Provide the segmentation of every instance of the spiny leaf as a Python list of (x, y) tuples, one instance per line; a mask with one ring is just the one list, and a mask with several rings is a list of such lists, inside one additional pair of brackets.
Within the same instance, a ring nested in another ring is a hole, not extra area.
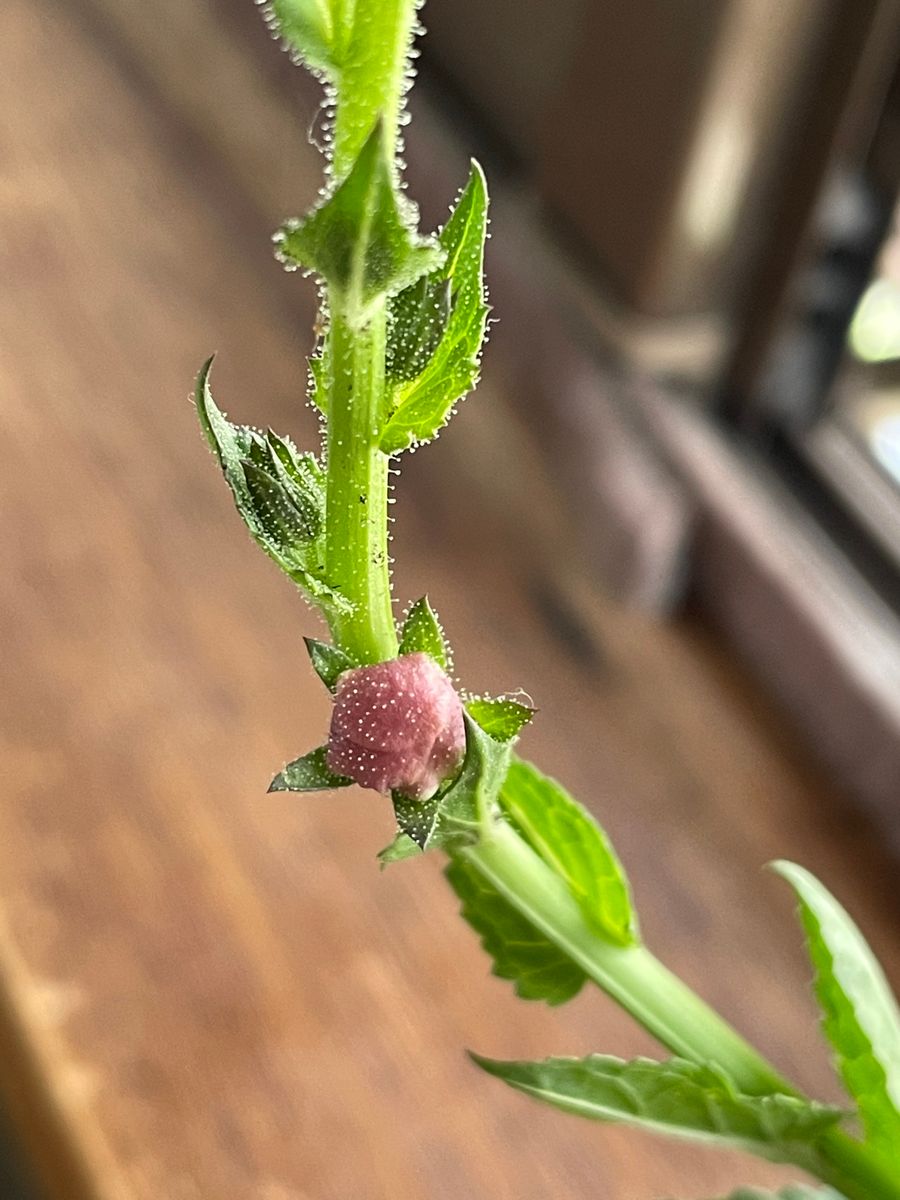
[(308, 792), (341, 788), (351, 786), (352, 780), (333, 774), (328, 768), (326, 759), (327, 747), (322, 746), (290, 763), (276, 775), (268, 789), (269, 793), (282, 791), (299, 792)]
[(378, 121), (347, 176), (325, 200), (303, 220), (285, 224), (276, 236), (278, 258), (290, 266), (301, 266), (315, 271), (341, 294), (345, 317), (352, 326), (364, 323), (371, 305), (380, 297), (401, 290), (440, 263), (445, 255), (434, 240), (420, 238), (410, 226), (410, 205), (398, 192), (388, 151), (383, 123)]
[(550, 1005), (562, 1004), (576, 995), (586, 980), (585, 972), (529, 922), (471, 865), (459, 857), (452, 859), (444, 873), (460, 900), (462, 915), (480, 937), (482, 945), (493, 961), (492, 973), (514, 983), (516, 993), (524, 999), (545, 1001)]
[(426, 595), (410, 606), (402, 628), (399, 654), (404, 655), (420, 652), (428, 654), (445, 672), (449, 666), (449, 658), (444, 634), (438, 619)]
[[(448, 420), (454, 404), (476, 385), (488, 311), (483, 280), (483, 257), (486, 234), (488, 198), (484, 176), (478, 164), (473, 162), (469, 181), (438, 241), (447, 255), (442, 267), (429, 276), (426, 286), (426, 307), (433, 304), (441, 283), (450, 281), (450, 314), (426, 366), (413, 380), (402, 381), (412, 359), (401, 347), (408, 335), (418, 294), (401, 292), (391, 303), (392, 327), (398, 341), (389, 347), (389, 362), (399, 365), (391, 415), (385, 427), (380, 443), (383, 453), (395, 454), (413, 444), (430, 440)], [(412, 339), (423, 346), (428, 343), (420, 333)], [(440, 313), (433, 314), (438, 326), (443, 323)]]
[(582, 1059), (552, 1058), (539, 1062), (501, 1062), (472, 1055), (476, 1064), (516, 1089), (563, 1110), (601, 1121), (623, 1123), (657, 1132), (739, 1148), (777, 1162), (798, 1162), (806, 1167), (816, 1160), (810, 1145), (843, 1116), (841, 1110), (792, 1096), (779, 1094), (749, 1096), (737, 1093), (725, 1077), (711, 1067), (677, 1059), (659, 1062), (641, 1058), (629, 1061), (603, 1055), (592, 1055)]
[(634, 945), (639, 939), (636, 915), (633, 908), (625, 873), (607, 837), (588, 812), (570, 796), (562, 786), (529, 763), (516, 759), (511, 764), (501, 792), (501, 806), (534, 849), (564, 880), (587, 921), (600, 936), (620, 946)]
[(318, 676), (330, 691), (334, 691), (339, 676), (345, 671), (351, 669), (356, 665), (350, 657), (338, 647), (308, 637), (304, 639), (313, 668)]
[(507, 742), (516, 738), (524, 726), (532, 720), (535, 712), (533, 708), (507, 697), (494, 698), (482, 697), (474, 697), (466, 700), (466, 709), (486, 733), (497, 740)]
[(856, 1103), (868, 1140), (892, 1161), (900, 1144), (900, 1012), (883, 972), (858, 927), (834, 897), (810, 872), (795, 864), (783, 860), (772, 864), (774, 870), (790, 883), (798, 897), (809, 953), (816, 971), (815, 990), (823, 1015), (823, 1029), (836, 1054), (837, 1064), (846, 1089)]

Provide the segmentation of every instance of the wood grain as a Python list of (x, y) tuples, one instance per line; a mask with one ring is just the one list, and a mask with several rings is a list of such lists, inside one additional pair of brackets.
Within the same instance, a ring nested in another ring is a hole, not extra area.
[[(186, 402), (191, 378), (205, 354), (218, 347), (217, 395), (234, 416), (268, 422), (310, 443), (316, 423), (301, 405), (312, 288), (282, 274), (266, 253), (272, 215), (252, 176), (285, 152), (285, 129), (295, 130), (297, 208), (317, 189), (303, 141), (309, 111), (286, 109), (276, 127), (259, 120), (258, 160), (242, 168), (185, 116), (192, 91), (162, 53), (134, 69), (136, 49), (102, 13), (48, 0), (7, 0), (0, 10), (0, 256), (0, 430), (3, 446), (0, 599), (4, 686), (0, 695), (0, 1072), (8, 1103), (53, 1198), (107, 1200), (296, 1200), (596, 1197), (612, 1200), (723, 1193), (731, 1183), (786, 1177), (750, 1161), (591, 1126), (539, 1109), (472, 1071), (462, 1047), (500, 1055), (653, 1049), (597, 992), (555, 1012), (516, 1001), (488, 967), (430, 859), (378, 874), (373, 855), (391, 834), (386, 806), (365, 794), (299, 800), (263, 794), (274, 769), (322, 738), (328, 705), (305, 663), (300, 635), (315, 630), (298, 599), (244, 536)], [(586, 585), (549, 472), (511, 412), (508, 369), (500, 359), (437, 450), (417, 455), (401, 490), (395, 541), (400, 595), (433, 594), (456, 645), (458, 673), (472, 689), (530, 688), (542, 711), (526, 750), (593, 804), (628, 860), (650, 942), (806, 1087), (834, 1095), (807, 994), (808, 975), (785, 889), (758, 870), (774, 854), (798, 857), (833, 882), (897, 977), (900, 955), (892, 881), (874, 848), (699, 625), (662, 628), (604, 602)], [(218, 80), (219, 122), (245, 121), (253, 74)], [(214, 61), (232, 62), (238, 34), (197, 0), (180, 2), (223, 41)]]

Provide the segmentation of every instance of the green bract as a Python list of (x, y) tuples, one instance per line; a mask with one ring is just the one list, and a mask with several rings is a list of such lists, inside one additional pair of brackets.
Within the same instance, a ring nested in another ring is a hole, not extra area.
[(348, 787), (352, 785), (352, 781), (331, 772), (328, 768), (326, 760), (327, 747), (322, 746), (312, 751), (288, 764), (274, 778), (268, 789), (269, 793), (282, 791), (299, 792), (311, 792)]
[(410, 608), (404, 621), (401, 633), (399, 653), (404, 654), (423, 652), (429, 655), (443, 670), (450, 669), (450, 656), (442, 628), (426, 596), (415, 602)]

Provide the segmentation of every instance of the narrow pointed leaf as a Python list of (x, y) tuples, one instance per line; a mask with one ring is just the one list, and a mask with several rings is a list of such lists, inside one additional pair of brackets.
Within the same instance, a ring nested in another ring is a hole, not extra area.
[(493, 961), (492, 974), (514, 983), (516, 993), (523, 999), (542, 1000), (551, 1005), (563, 1004), (577, 994), (586, 980), (585, 973), (501, 896), (483, 876), (461, 858), (453, 858), (444, 873), (461, 902), (461, 914), (479, 936), (483, 947)]
[(535, 710), (531, 707), (506, 697), (495, 698), (473, 697), (466, 701), (466, 709), (486, 733), (495, 739), (504, 742), (508, 742), (516, 738), (521, 731), (533, 718)]
[(428, 597), (424, 596), (411, 606), (403, 624), (399, 653), (405, 655), (420, 652), (428, 654), (444, 671), (449, 668), (449, 658), (444, 634), (438, 619), (429, 602)]
[(779, 860), (772, 868), (791, 885), (799, 898), (801, 919), (806, 933), (809, 953), (816, 972), (815, 991), (823, 1016), (823, 1030), (835, 1052), (838, 1070), (849, 1094), (856, 1103), (867, 1138), (885, 1154), (895, 1155), (900, 1144), (900, 1011), (881, 968), (858, 927), (834, 897), (810, 872), (795, 864)]
[[(415, 295), (402, 292), (391, 304), (392, 326), (398, 340), (389, 347), (388, 356), (395, 375), (393, 410), (380, 439), (383, 452), (392, 454), (433, 438), (448, 420), (454, 406), (477, 382), (488, 311), (483, 280), (483, 254), (486, 235), (488, 199), (484, 177), (478, 164), (473, 163), (469, 181), (438, 241), (447, 255), (442, 267), (429, 276), (426, 288), (426, 310), (431, 306), (432, 333), (442, 326), (441, 335), (426, 365), (414, 379), (404, 380), (414, 356), (402, 348), (414, 319)], [(434, 308), (440, 283), (450, 282), (450, 313), (445, 322), (441, 311)], [(419, 332), (412, 337), (424, 346), (434, 340), (432, 335), (426, 338)]]
[(282, 791), (299, 792), (308, 792), (344, 788), (352, 785), (352, 780), (334, 774), (328, 769), (326, 759), (326, 747), (322, 746), (312, 751), (289, 764), (275, 776), (268, 789), (269, 793)]
[(398, 191), (387, 148), (383, 123), (378, 121), (347, 176), (326, 199), (303, 220), (286, 224), (276, 236), (278, 257), (285, 263), (313, 270), (341, 294), (345, 317), (351, 324), (364, 322), (371, 304), (382, 296), (399, 291), (440, 264), (444, 254), (434, 240), (420, 238), (410, 226), (410, 205)]
[(634, 945), (639, 939), (637, 921), (624, 871), (606, 835), (588, 812), (570, 796), (562, 786), (529, 763), (516, 759), (511, 764), (501, 792), (501, 806), (536, 851), (565, 881), (591, 927), (603, 938), (621, 946)]
[(622, 1123), (652, 1131), (742, 1149), (777, 1162), (814, 1163), (815, 1156), (809, 1145), (841, 1119), (842, 1111), (789, 1095), (746, 1096), (734, 1091), (727, 1079), (710, 1067), (678, 1059), (659, 1062), (641, 1058), (629, 1061), (598, 1054), (583, 1059), (553, 1058), (538, 1062), (501, 1062), (472, 1055), (478, 1065), (516, 1089), (563, 1110), (600, 1121)]

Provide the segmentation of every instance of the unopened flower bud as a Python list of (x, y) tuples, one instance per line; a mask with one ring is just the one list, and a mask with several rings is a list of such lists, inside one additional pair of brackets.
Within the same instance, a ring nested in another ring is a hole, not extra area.
[(418, 799), (428, 799), (459, 764), (465, 750), (465, 736), (462, 703), (447, 675), (427, 654), (415, 653), (385, 662), (346, 671), (338, 680), (327, 751), (328, 769), (352, 780), (361, 786), (383, 792), (394, 790)]

